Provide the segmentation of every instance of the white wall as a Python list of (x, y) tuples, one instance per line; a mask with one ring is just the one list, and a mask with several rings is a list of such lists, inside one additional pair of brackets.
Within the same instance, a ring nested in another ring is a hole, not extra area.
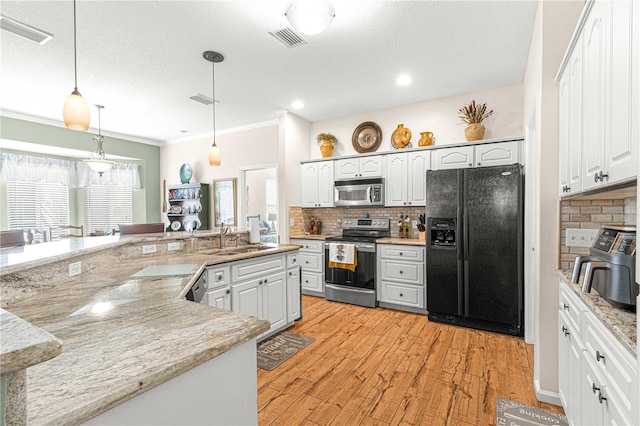
[(530, 117), (537, 101), (540, 108), (536, 140), (526, 142), (536, 144), (540, 172), (537, 177), (537, 203), (538, 231), (535, 244), (537, 248), (536, 295), (536, 330), (534, 350), (534, 384), (538, 399), (558, 404), (557, 394), (558, 389), (557, 311), (559, 278), (556, 271), (559, 232), (558, 225), (558, 85), (554, 78), (582, 9), (583, 2), (569, 1), (539, 2), (539, 3), (524, 81), (524, 117)]
[(332, 155), (337, 156), (357, 154), (352, 144), (352, 133), (361, 122), (372, 121), (378, 124), (382, 131), (382, 143), (377, 152), (393, 151), (391, 144), (391, 135), (400, 123), (412, 131), (411, 145), (416, 148), (422, 131), (432, 131), (436, 139), (436, 145), (441, 145), (464, 142), (464, 129), (466, 125), (458, 117), (458, 109), (474, 100), (480, 103), (486, 103), (488, 108), (496, 112), (483, 123), (486, 128), (485, 139), (518, 136), (523, 136), (523, 94), (522, 85), (513, 85), (494, 89), (388, 109), (375, 111), (311, 123), (309, 142), (310, 150), (310, 158), (322, 158), (315, 139), (316, 134), (328, 132), (333, 134), (340, 140)]
[[(254, 215), (259, 214), (262, 221), (268, 221), (266, 202), (266, 179), (276, 179), (276, 169), (260, 169), (258, 170), (247, 170), (245, 173), (245, 181), (247, 201), (246, 215)], [(241, 216), (241, 220), (237, 223), (242, 224), (242, 213)]]

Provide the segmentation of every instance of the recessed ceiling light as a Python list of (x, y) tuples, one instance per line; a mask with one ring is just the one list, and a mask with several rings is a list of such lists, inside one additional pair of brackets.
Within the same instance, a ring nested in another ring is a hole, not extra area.
[(412, 77), (406, 74), (402, 74), (396, 79), (396, 83), (401, 86), (405, 86), (411, 83), (412, 81)]
[(304, 108), (304, 104), (302, 101), (298, 100), (297, 100), (293, 102), (292, 101), (291, 107), (295, 109), (300, 109)]

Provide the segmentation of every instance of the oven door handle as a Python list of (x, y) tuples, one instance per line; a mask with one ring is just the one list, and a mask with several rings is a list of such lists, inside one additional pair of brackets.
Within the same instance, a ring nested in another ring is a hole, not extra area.
[(349, 287), (341, 285), (327, 284), (326, 282), (325, 287), (326, 288), (327, 287), (338, 290), (347, 292), (358, 293), (363, 293), (370, 294), (372, 290), (366, 290)]

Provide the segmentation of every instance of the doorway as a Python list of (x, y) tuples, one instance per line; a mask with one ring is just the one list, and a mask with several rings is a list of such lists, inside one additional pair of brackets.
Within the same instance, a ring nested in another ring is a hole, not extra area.
[(240, 167), (239, 176), (239, 196), (240, 202), (238, 212), (239, 226), (244, 223), (247, 230), (249, 226), (249, 220), (255, 217), (258, 221), (260, 232), (260, 243), (278, 243), (280, 231), (278, 208), (278, 164), (272, 164), (263, 165)]

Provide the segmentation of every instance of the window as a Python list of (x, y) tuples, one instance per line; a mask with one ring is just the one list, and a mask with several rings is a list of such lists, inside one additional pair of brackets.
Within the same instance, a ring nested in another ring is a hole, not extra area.
[(133, 224), (132, 213), (133, 209), (132, 204), (132, 188), (124, 186), (112, 186), (92, 185), (84, 188), (85, 193), (84, 212), (85, 221), (84, 225), (85, 229), (85, 233), (93, 233), (97, 231), (102, 231), (108, 234), (114, 229), (117, 229), (119, 224)]
[(7, 181), (7, 221), (8, 229), (36, 229), (40, 231), (48, 231), (49, 226), (67, 225), (69, 221), (69, 198), (68, 187), (60, 183), (27, 182), (17, 181)]

